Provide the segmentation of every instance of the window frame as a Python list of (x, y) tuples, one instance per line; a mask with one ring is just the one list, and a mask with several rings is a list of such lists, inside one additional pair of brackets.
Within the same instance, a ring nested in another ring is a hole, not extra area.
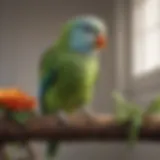
[(131, 0), (128, 7), (128, 17), (127, 19), (128, 23), (128, 27), (129, 35), (128, 33), (129, 50), (128, 50), (130, 54), (127, 54), (127, 61), (129, 62), (126, 62), (125, 67), (129, 68), (128, 69), (127, 75), (126, 77), (128, 82), (126, 86), (126, 87), (125, 91), (126, 89), (130, 94), (134, 95), (144, 93), (144, 95), (147, 91), (151, 91), (153, 92), (158, 90), (159, 88), (160, 90), (160, 69), (154, 70), (150, 72), (146, 73), (142, 76), (138, 77), (134, 77), (134, 76), (132, 73), (132, 62), (131, 60), (133, 52), (134, 39), (133, 32), (133, 15), (132, 17), (133, 9), (133, 1), (135, 0)]

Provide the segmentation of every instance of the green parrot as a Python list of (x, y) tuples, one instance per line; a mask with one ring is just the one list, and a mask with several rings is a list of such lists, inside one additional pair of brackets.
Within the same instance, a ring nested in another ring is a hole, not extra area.
[[(106, 45), (106, 28), (104, 22), (100, 19), (96, 17), (91, 16), (76, 17), (69, 21), (65, 24), (61, 34), (58, 39), (42, 56), (40, 63), (39, 82), (39, 95), (40, 107), (43, 115), (53, 114), (58, 115), (62, 111), (66, 113), (71, 113), (77, 109), (81, 108), (89, 104), (92, 100), (93, 94), (99, 71), (99, 65), (98, 54)], [(55, 154), (58, 147), (59, 141), (48, 142), (47, 149), (47, 157), (48, 159), (52, 158)]]

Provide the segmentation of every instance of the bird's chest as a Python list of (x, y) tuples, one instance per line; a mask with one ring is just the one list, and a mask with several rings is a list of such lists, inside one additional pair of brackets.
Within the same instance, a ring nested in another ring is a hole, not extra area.
[(60, 73), (58, 83), (56, 87), (56, 94), (61, 103), (64, 103), (59, 105), (64, 106), (67, 108), (67, 106), (72, 107), (78, 106), (90, 100), (92, 95), (95, 82), (95, 80), (97, 73), (97, 65), (95, 65), (95, 62), (91, 60), (87, 61), (77, 60), (72, 59), (74, 60), (69, 60), (64, 63), (63, 64), (59, 73)]
[(95, 65), (92, 60), (85, 62), (79, 60), (79, 61), (70, 60), (72, 61), (67, 61), (61, 69), (61, 81), (63, 81), (63, 85), (60, 86), (64, 86), (62, 87), (66, 89), (66, 88), (70, 88), (74, 90), (79, 89), (77, 90), (82, 89), (88, 87), (92, 85), (96, 75), (97, 69)]

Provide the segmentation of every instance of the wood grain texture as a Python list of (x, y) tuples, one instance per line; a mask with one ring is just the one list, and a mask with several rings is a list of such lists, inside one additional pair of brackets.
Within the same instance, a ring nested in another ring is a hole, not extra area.
[[(110, 115), (98, 115), (93, 119), (87, 116), (83, 115), (74, 115), (68, 116), (68, 120), (66, 123), (62, 123), (62, 121), (55, 116), (39, 117), (35, 117), (31, 119), (23, 126), (19, 125), (14, 122), (3, 119), (0, 120), (0, 142), (20, 141), (29, 140), (49, 140), (49, 139), (65, 141), (121, 141), (127, 139), (129, 124), (121, 126), (117, 124), (114, 116)], [(160, 140), (160, 116), (148, 116), (143, 118), (143, 125), (141, 129), (140, 136), (140, 140), (156, 140), (154, 141)]]

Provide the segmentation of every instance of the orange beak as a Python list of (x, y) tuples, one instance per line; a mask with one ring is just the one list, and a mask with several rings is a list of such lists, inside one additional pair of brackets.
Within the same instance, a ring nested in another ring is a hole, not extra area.
[(105, 47), (106, 45), (106, 40), (104, 36), (100, 35), (96, 38), (96, 44), (97, 48), (101, 48), (100, 49)]

